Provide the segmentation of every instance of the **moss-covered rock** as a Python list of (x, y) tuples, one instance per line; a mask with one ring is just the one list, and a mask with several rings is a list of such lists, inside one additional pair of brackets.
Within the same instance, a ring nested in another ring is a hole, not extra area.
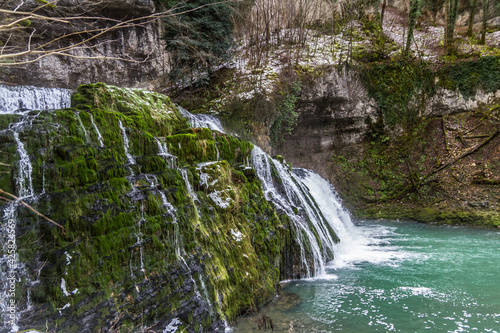
[[(65, 231), (24, 207), (17, 207), (16, 216), (20, 260), (26, 263), (27, 276), (19, 286), (17, 304), (24, 304), (29, 288), (33, 309), (19, 320), (20, 327), (72, 332), (85, 331), (140, 331), (144, 326), (161, 331), (176, 318), (181, 322), (179, 328), (191, 332), (221, 329), (223, 319), (232, 320), (242, 313), (270, 299), (274, 294), (280, 279), (301, 276), (294, 268), (300, 250), (295, 242), (295, 231), (287, 216), (281, 214), (264, 198), (260, 182), (254, 171), (246, 167), (253, 147), (251, 143), (205, 129), (190, 129), (179, 111), (166, 96), (140, 90), (122, 89), (102, 84), (80, 86), (73, 96), (72, 108), (55, 111), (32, 112), (25, 117), (0, 115), (0, 124), (16, 122), (15, 130), (29, 157), (34, 196), (24, 199), (37, 210), (63, 226)], [(1, 189), (19, 194), (19, 155), (13, 131), (0, 131), (0, 150), (10, 156), (0, 161), (13, 164), (9, 173), (0, 174)], [(175, 158), (160, 153), (161, 142)], [(30, 286), (29, 279), (40, 281)]]

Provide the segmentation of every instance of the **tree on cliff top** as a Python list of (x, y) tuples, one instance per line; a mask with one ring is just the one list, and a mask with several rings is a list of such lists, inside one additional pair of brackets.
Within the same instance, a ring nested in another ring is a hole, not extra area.
[(166, 50), (170, 52), (172, 59), (172, 65), (170, 73), (171, 79), (175, 80), (189, 76), (192, 79), (204, 71), (210, 71), (213, 67), (231, 58), (229, 50), (233, 44), (232, 27), (232, 18), (235, 8), (234, 1), (196, 0), (183, 1), (173, 0), (160, 0), (161, 5), (171, 11), (173, 15), (164, 18)]

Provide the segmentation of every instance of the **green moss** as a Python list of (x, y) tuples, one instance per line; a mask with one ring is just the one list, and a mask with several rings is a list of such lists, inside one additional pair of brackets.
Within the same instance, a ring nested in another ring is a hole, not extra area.
[(438, 73), (439, 80), (438, 85), (447, 89), (452, 90), (458, 89), (463, 96), (468, 99), (474, 97), (478, 89), (480, 89), (487, 93), (495, 92), (500, 89), (500, 56), (488, 56), (484, 57), (480, 57), (478, 60), (459, 62), (442, 68)]

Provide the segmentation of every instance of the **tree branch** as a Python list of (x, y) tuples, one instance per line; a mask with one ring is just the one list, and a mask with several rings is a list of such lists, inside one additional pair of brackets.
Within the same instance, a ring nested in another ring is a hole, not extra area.
[[(61, 225), (49, 218), (42, 214), (32, 207), (14, 195), (1, 189), (0, 190), (0, 194), (3, 194), (8, 196), (14, 199), (31, 210), (36, 214), (41, 217), (45, 219), (51, 223), (61, 228), (63, 235), (65, 235), (65, 228)], [(2, 199), (9, 201), (10, 200), (2, 197)]]

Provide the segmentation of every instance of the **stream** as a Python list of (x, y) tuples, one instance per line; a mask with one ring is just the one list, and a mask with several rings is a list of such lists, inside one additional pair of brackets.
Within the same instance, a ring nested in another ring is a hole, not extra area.
[[(500, 232), (475, 228), (428, 225), (408, 222), (380, 221), (358, 221), (356, 229), (365, 243), (362, 247), (355, 244), (352, 253), (339, 256), (327, 265), (326, 274), (317, 278), (284, 282), (282, 294), (260, 310), (259, 314), (243, 317), (235, 327), (235, 332), (259, 332), (255, 320), (264, 314), (273, 319), (274, 332), (288, 332), (291, 324), (295, 332), (500, 332)], [(361, 251), (363, 255), (356, 255)]]

